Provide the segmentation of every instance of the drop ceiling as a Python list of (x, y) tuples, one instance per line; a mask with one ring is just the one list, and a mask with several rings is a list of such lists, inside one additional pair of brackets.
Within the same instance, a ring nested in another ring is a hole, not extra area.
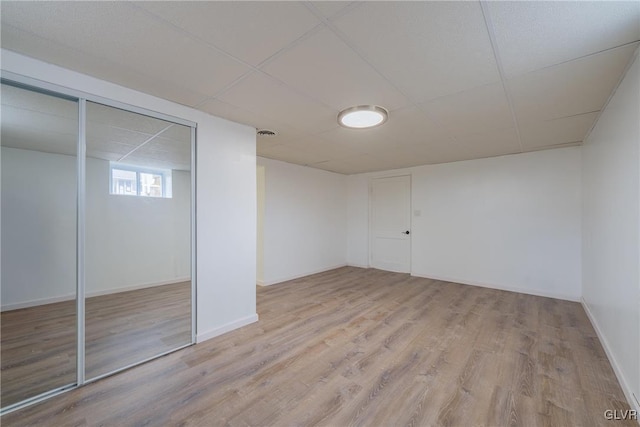
[[(622, 76), (640, 41), (640, 2), (400, 2), (151, 2), (1, 2), (2, 48), (165, 98), (236, 122), (277, 131), (277, 136), (257, 138), (257, 154), (266, 157), (346, 174), (479, 158), (576, 145), (583, 141)], [(340, 110), (358, 104), (377, 104), (389, 109), (389, 120), (382, 127), (366, 130), (352, 130), (339, 127), (335, 118)]]

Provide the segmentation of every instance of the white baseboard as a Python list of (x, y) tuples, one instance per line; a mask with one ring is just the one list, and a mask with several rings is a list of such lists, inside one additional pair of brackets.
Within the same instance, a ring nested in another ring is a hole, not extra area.
[(624, 393), (626, 398), (632, 409), (634, 409), (640, 414), (640, 404), (636, 399), (632, 390), (623, 374), (605, 335), (604, 335), (599, 327), (595, 317), (589, 307), (588, 303), (582, 297), (581, 303), (602, 345)]
[[(168, 285), (192, 280), (189, 276), (182, 278), (178, 278), (160, 282), (146, 283), (123, 287), (93, 292), (86, 293), (86, 298), (106, 295), (123, 292), (143, 289), (158, 286)], [(19, 309), (55, 303), (72, 300), (76, 299), (76, 293), (65, 295), (21, 302), (3, 305), (0, 309), (2, 312)]]
[(519, 288), (479, 282), (474, 282), (453, 278), (441, 277), (419, 274), (412, 272), (411, 275), (417, 277), (449, 282), (473, 286), (488, 288), (531, 295), (551, 298), (565, 300), (575, 302), (580, 302), (580, 297), (559, 293), (543, 291), (533, 289)]
[(355, 263), (348, 263), (347, 265), (351, 267), (354, 267), (367, 269), (370, 267), (367, 265), (363, 265)]
[(213, 338), (234, 330), (247, 325), (258, 321), (258, 314), (253, 314), (221, 326), (202, 333), (197, 333), (196, 338), (196, 343), (200, 343)]
[(67, 301), (75, 299), (75, 293), (73, 294), (66, 295), (55, 297), (51, 297), (28, 301), (16, 303), (6, 304), (1, 306), (0, 311), (2, 312), (37, 306)]
[(167, 285), (191, 281), (191, 277), (185, 277), (183, 278), (171, 279), (171, 280), (159, 282), (147, 283), (135, 285), (112, 289), (102, 291), (92, 292), (87, 293), (87, 297), (101, 296), (110, 294), (130, 291), (143, 289), (151, 287)]
[(258, 285), (263, 286), (269, 286), (296, 279), (304, 277), (315, 274), (321, 273), (343, 267), (347, 266), (347, 264), (340, 264), (321, 269), (304, 273), (285, 277), (274, 280), (264, 281), (262, 283), (258, 282)]
[(257, 280), (256, 284), (259, 286), (265, 286), (265, 284), (263, 280)]

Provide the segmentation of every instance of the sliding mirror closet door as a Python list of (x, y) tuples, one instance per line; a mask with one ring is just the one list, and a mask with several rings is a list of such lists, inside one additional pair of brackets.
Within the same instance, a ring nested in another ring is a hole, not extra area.
[(76, 304), (77, 268), (76, 257), (78, 106), (77, 102), (13, 86), (2, 84), (1, 95), (1, 296), (2, 303), (0, 355), (1, 365), (0, 386), (1, 408), (7, 408), (19, 402), (75, 384), (77, 351)]
[(87, 101), (87, 140), (86, 177), (85, 375), (88, 380), (94, 379), (192, 343), (191, 226), (191, 128), (179, 124)]

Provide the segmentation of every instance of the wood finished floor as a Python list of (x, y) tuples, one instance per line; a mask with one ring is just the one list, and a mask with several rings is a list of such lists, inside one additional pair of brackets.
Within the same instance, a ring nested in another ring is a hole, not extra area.
[(2, 425), (181, 425), (288, 426), (292, 425), (361, 426), (407, 425), (414, 426), (555, 426), (638, 425), (630, 421), (606, 421), (603, 416), (605, 409), (629, 409), (599, 341), (580, 305), (576, 303), (412, 277), (401, 274), (347, 267), (258, 290), (259, 322), (38, 404), (3, 416)]
[[(189, 343), (191, 339), (190, 294), (190, 282), (178, 283), (88, 298), (86, 302), (86, 378), (93, 378)], [(75, 383), (76, 373), (76, 312), (75, 301), (65, 301), (1, 313), (0, 361), (0, 402), (3, 407), (56, 388)]]

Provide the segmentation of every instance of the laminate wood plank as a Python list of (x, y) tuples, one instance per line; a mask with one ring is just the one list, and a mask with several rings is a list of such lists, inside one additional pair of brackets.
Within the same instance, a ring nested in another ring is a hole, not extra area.
[[(352, 425), (469, 426), (570, 426), (607, 425), (603, 409), (628, 409), (624, 397), (593, 330), (579, 304), (539, 297), (419, 278), (377, 270), (346, 267), (257, 290), (259, 322), (62, 395), (43, 403), (3, 416), (3, 425), (107, 425), (282, 426), (305, 425), (344, 426)], [(617, 426), (638, 425), (631, 421), (616, 421)]]
[[(92, 378), (189, 343), (191, 339), (190, 294), (190, 282), (178, 283), (88, 298), (86, 302), (86, 350), (86, 378)], [(0, 351), (1, 364), (0, 379), (2, 406), (6, 406), (55, 388), (75, 383), (76, 367), (76, 301), (66, 301), (3, 312), (0, 319), (1, 326)]]

